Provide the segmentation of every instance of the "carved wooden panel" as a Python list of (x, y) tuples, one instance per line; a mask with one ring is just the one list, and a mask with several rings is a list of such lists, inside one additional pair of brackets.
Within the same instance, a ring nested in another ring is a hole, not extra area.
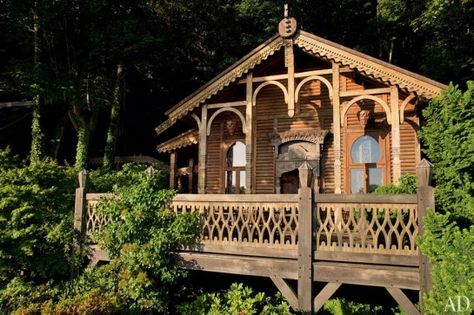
[(379, 204), (345, 203), (318, 203), (315, 208), (316, 214), (315, 218), (317, 227), (316, 240), (316, 247), (318, 251), (337, 251), (402, 255), (416, 256), (419, 252), (415, 241), (418, 234), (418, 213), (416, 204)]
[(266, 201), (242, 202), (235, 198), (235, 200), (222, 202), (202, 201), (174, 201), (172, 205), (174, 210), (177, 214), (186, 212), (197, 211), (203, 214), (203, 230), (201, 239), (204, 244), (234, 244), (240, 246), (244, 246), (274, 248), (291, 248), (296, 247), (297, 243), (298, 213), (298, 202), (272, 202)]

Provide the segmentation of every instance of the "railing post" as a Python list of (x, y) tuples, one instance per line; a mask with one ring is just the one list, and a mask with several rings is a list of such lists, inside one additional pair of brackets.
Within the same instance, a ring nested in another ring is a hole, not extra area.
[[(417, 166), (417, 188), (418, 210), (418, 227), (419, 235), (423, 235), (423, 219), (426, 214), (428, 208), (435, 210), (435, 205), (434, 188), (430, 186), (433, 169), (433, 165), (424, 158)], [(426, 256), (422, 254), (419, 249), (419, 264), (420, 286), (420, 290), (419, 295), (420, 299), (420, 303), (423, 307), (423, 295), (429, 291), (432, 287), (431, 274), (431, 267)]]
[(85, 222), (87, 211), (87, 202), (86, 198), (88, 181), (88, 174), (85, 169), (80, 172), (78, 176), (79, 182), (79, 186), (76, 190), (75, 195), (75, 199), (74, 222), (74, 228), (81, 233), (85, 233), (85, 229), (86, 221)]
[(299, 206), (298, 241), (298, 306), (301, 314), (312, 314), (313, 308), (313, 295), (312, 291), (313, 279), (313, 247), (312, 226), (313, 220), (312, 215), (312, 203), (313, 203), (311, 183), (312, 183), (312, 167), (306, 162), (299, 167), (299, 178), (300, 182), (299, 195)]

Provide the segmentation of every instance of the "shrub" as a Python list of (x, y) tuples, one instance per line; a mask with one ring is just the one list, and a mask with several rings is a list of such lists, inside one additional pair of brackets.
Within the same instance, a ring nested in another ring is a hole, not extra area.
[(416, 176), (412, 174), (405, 174), (400, 177), (398, 184), (389, 184), (378, 187), (375, 189), (374, 194), (412, 194), (416, 193), (417, 184), (416, 181)]
[(277, 315), (284, 315), (291, 314), (289, 305), (278, 295), (274, 297), (269, 297), (262, 293), (258, 293), (254, 294), (251, 288), (245, 287), (241, 284), (235, 283), (231, 285), (230, 289), (223, 293), (203, 293), (197, 296), (195, 300), (189, 303), (184, 303), (178, 306), (178, 313), (185, 315), (191, 314), (202, 315), (222, 315), (220, 314), (237, 315), (244, 314), (248, 315), (257, 314), (268, 315), (272, 314)]
[(77, 271), (82, 261), (83, 253), (77, 245), (78, 239), (72, 225), (73, 194), (75, 185), (75, 181), (71, 169), (60, 167), (53, 161), (40, 162), (27, 166), (20, 165), (3, 152), (0, 156), (0, 166), (11, 165), (0, 169), (0, 285), (4, 286), (15, 277), (22, 277), (27, 282), (43, 283), (48, 281), (69, 278)]

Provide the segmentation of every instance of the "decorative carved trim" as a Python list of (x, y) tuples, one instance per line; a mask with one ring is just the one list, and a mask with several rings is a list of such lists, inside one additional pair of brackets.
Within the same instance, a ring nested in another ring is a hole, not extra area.
[(390, 108), (386, 102), (379, 98), (375, 96), (371, 95), (360, 95), (362, 96), (355, 97), (344, 106), (341, 113), (341, 126), (344, 126), (345, 117), (347, 112), (350, 107), (351, 106), (361, 100), (365, 99), (369, 99), (374, 101), (380, 104), (383, 108), (386, 114), (387, 118), (387, 123), (391, 125), (391, 112)]
[(413, 93), (411, 93), (402, 103), (400, 107), (400, 124), (402, 124), (403, 123), (405, 119), (405, 114), (404, 116), (406, 106), (414, 99), (416, 98), (416, 95)]
[(359, 110), (358, 117), (359, 121), (364, 130), (370, 118), (371, 114), (372, 113), (368, 110), (361, 110), (360, 112)]
[(380, 80), (406, 89), (419, 95), (430, 99), (439, 95), (441, 91), (447, 87), (443, 84), (387, 63), (372, 57), (327, 40), (301, 30), (295, 37), (295, 44), (307, 51), (327, 59), (333, 60), (338, 63), (356, 69), (361, 72)]
[(310, 81), (317, 80), (318, 80), (325, 84), (328, 89), (329, 93), (329, 96), (332, 100), (333, 88), (330, 82), (325, 78), (321, 76), (315, 75), (306, 78), (299, 83), (296, 89), (295, 94), (295, 102), (298, 103), (299, 99), (299, 94), (300, 90), (304, 84)]
[(170, 152), (180, 148), (199, 143), (199, 131), (197, 130), (190, 130), (175, 137), (159, 145), (158, 145), (156, 149), (161, 153)]
[(305, 141), (313, 143), (319, 145), (323, 143), (324, 139), (328, 132), (327, 130), (290, 130), (278, 133), (270, 133), (269, 135), (271, 142), (274, 146), (278, 146), (284, 143), (292, 141)]
[(279, 87), (283, 92), (284, 93), (284, 97), (285, 103), (289, 104), (288, 103), (288, 92), (283, 84), (277, 81), (267, 81), (258, 86), (255, 91), (253, 95), (253, 106), (257, 105), (256, 104), (256, 101), (257, 95), (262, 88), (268, 85), (275, 85)]
[(221, 108), (215, 112), (213, 113), (208, 122), (207, 129), (207, 135), (209, 136), (210, 134), (212, 123), (216, 116), (223, 112), (228, 111), (235, 113), (240, 119), (242, 123), (242, 132), (245, 134), (247, 132), (246, 127), (246, 122), (245, 118), (241, 112), (234, 108), (231, 107), (227, 108)]

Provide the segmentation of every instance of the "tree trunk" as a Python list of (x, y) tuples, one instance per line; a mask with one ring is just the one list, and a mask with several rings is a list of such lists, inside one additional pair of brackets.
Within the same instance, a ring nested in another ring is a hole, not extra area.
[(40, 42), (39, 27), (39, 19), (37, 9), (37, 3), (35, 3), (35, 7), (33, 9), (33, 18), (34, 22), (33, 28), (34, 36), (33, 40), (34, 50), (34, 65), (35, 77), (36, 85), (34, 93), (32, 109), (32, 120), (31, 131), (32, 141), (30, 151), (30, 162), (33, 163), (40, 161), (43, 157), (43, 133), (41, 129), (40, 123), (41, 111), (41, 98), (38, 85), (39, 79), (40, 53), (41, 54)]
[(122, 64), (117, 65), (116, 81), (114, 91), (113, 98), (110, 115), (110, 120), (108, 129), (107, 134), (103, 160), (103, 168), (111, 170), (114, 164), (115, 151), (117, 142), (117, 135), (119, 127), (119, 123), (123, 89), (122, 88), (123, 78), (123, 74), (124, 68)]

